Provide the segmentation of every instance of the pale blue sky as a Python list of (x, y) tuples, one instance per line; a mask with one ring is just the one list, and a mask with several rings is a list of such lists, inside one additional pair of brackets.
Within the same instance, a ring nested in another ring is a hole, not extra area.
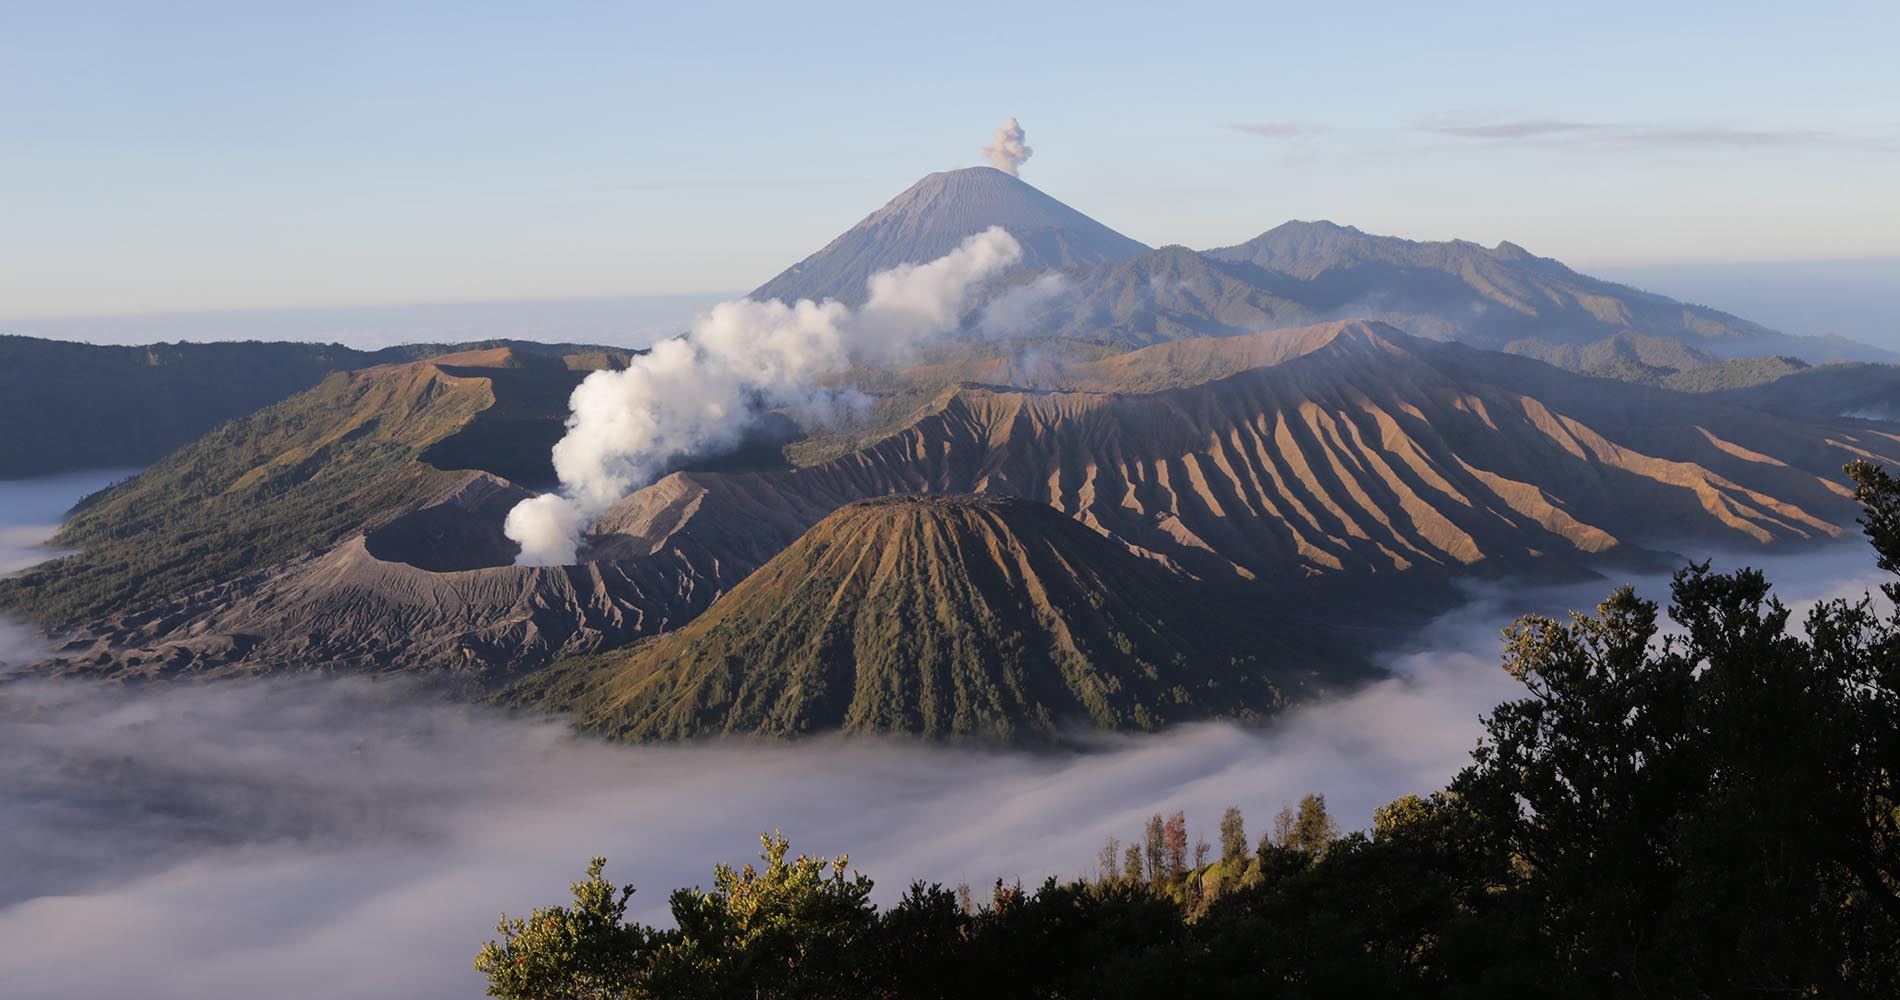
[(926, 172), (980, 162), (978, 150), (1004, 115), (1019, 116), (1036, 151), (1023, 178), (1138, 240), (1203, 247), (1240, 241), (1288, 218), (1324, 218), (1414, 238), (1509, 239), (1579, 265), (1900, 256), (1900, 4), (1372, 4), (698, 3), (0, 2), (0, 317), (743, 290), (810, 252)]

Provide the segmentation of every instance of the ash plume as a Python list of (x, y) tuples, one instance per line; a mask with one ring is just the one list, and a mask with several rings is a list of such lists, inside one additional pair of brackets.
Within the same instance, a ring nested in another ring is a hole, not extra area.
[(1014, 116), (1008, 118), (996, 131), (990, 145), (984, 147), (982, 151), (985, 158), (990, 165), (1013, 176), (1017, 176), (1021, 165), (1033, 155), (1033, 149), (1025, 144), (1025, 130)]
[(851, 393), (817, 386), (818, 377), (858, 361), (889, 362), (900, 359), (926, 339), (955, 329), (976, 285), (1018, 261), (1023, 250), (1001, 227), (991, 227), (937, 260), (880, 271), (868, 280), (869, 299), (856, 311), (834, 300), (796, 302), (741, 300), (722, 303), (701, 316), (687, 335), (660, 343), (623, 370), (594, 372), (572, 393), (567, 433), (552, 451), (561, 490), (519, 503), (506, 517), (504, 533), (523, 547), (516, 565), (565, 565), (575, 561), (582, 532), (589, 522), (629, 493), (652, 482), (678, 457), (729, 451), (763, 412), (785, 406), (812, 413), (825, 413)]

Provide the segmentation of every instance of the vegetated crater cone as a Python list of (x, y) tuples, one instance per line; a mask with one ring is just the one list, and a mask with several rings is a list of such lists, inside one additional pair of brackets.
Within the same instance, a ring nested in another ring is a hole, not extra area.
[(1037, 270), (1117, 261), (1147, 252), (1146, 245), (1123, 235), (1015, 177), (991, 167), (975, 167), (930, 174), (814, 254), (776, 276), (751, 294), (755, 299), (835, 299), (855, 306), (866, 300), (869, 275), (903, 264), (932, 261), (954, 250), (964, 239), (997, 225), (1007, 230), (1024, 248), (1020, 269)]
[(1244, 610), (1043, 504), (1002, 495), (896, 495), (856, 501), (828, 516), (685, 627), (628, 650), (569, 661), (521, 682), (515, 701), (576, 712), (581, 725), (622, 739), (651, 740), (730, 735), (783, 737), (825, 731), (902, 733), (981, 742), (1040, 742), (1079, 729), (1145, 730), (1198, 718), (1262, 718), (1317, 687), (1322, 665), (1338, 680), (1358, 679), (1349, 659), (1333, 659), (1256, 609)]

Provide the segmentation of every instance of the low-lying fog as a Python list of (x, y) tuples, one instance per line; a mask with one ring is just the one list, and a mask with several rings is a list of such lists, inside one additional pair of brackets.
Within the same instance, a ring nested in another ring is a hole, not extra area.
[[(125, 690), (24, 678), (0, 686), (0, 997), (470, 997), (483, 989), (469, 962), (499, 913), (560, 901), (590, 855), (607, 855), (609, 878), (637, 884), (640, 916), (659, 920), (672, 887), (708, 883), (712, 862), (749, 860), (760, 832), (782, 828), (798, 851), (849, 854), (889, 901), (913, 876), (954, 884), (1086, 874), (1105, 835), (1134, 836), (1148, 813), (1181, 809), (1209, 840), (1224, 806), (1240, 804), (1256, 837), (1276, 809), (1307, 791), (1321, 791), (1347, 828), (1366, 826), (1371, 808), (1401, 794), (1438, 788), (1466, 761), (1484, 711), (1515, 691), (1497, 664), (1496, 632), (1519, 610), (1591, 606), (1609, 589), (1608, 581), (1578, 588), (1481, 592), (1388, 659), (1395, 676), (1351, 696), (1298, 711), (1259, 732), (1208, 724), (1153, 737), (1106, 740), (1091, 754), (974, 753), (892, 742), (822, 740), (768, 747), (621, 747), (569, 737), (561, 727), (413, 696), (394, 683), (306, 680)], [(1759, 559), (1790, 601), (1861, 591), (1879, 581), (1864, 544)], [(0, 483), (0, 521), (47, 525), (53, 517), (26, 507), (28, 491), (74, 499), (80, 480), (58, 487)], [(45, 528), (0, 534), (0, 565), (17, 567)], [(1638, 581), (1649, 596), (1663, 597), (1663, 580)]]

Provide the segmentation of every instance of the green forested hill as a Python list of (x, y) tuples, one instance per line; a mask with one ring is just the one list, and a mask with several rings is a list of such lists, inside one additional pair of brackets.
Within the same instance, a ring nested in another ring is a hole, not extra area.
[[(1694, 393), (1719, 393), (1765, 385), (1808, 370), (1810, 366), (1798, 358), (1779, 356), (1735, 358), (1680, 368), (1667, 365), (1654, 365), (1624, 358), (1585, 369), (1586, 374), (1628, 382)], [(1815, 416), (1837, 416), (1830, 413)]]

